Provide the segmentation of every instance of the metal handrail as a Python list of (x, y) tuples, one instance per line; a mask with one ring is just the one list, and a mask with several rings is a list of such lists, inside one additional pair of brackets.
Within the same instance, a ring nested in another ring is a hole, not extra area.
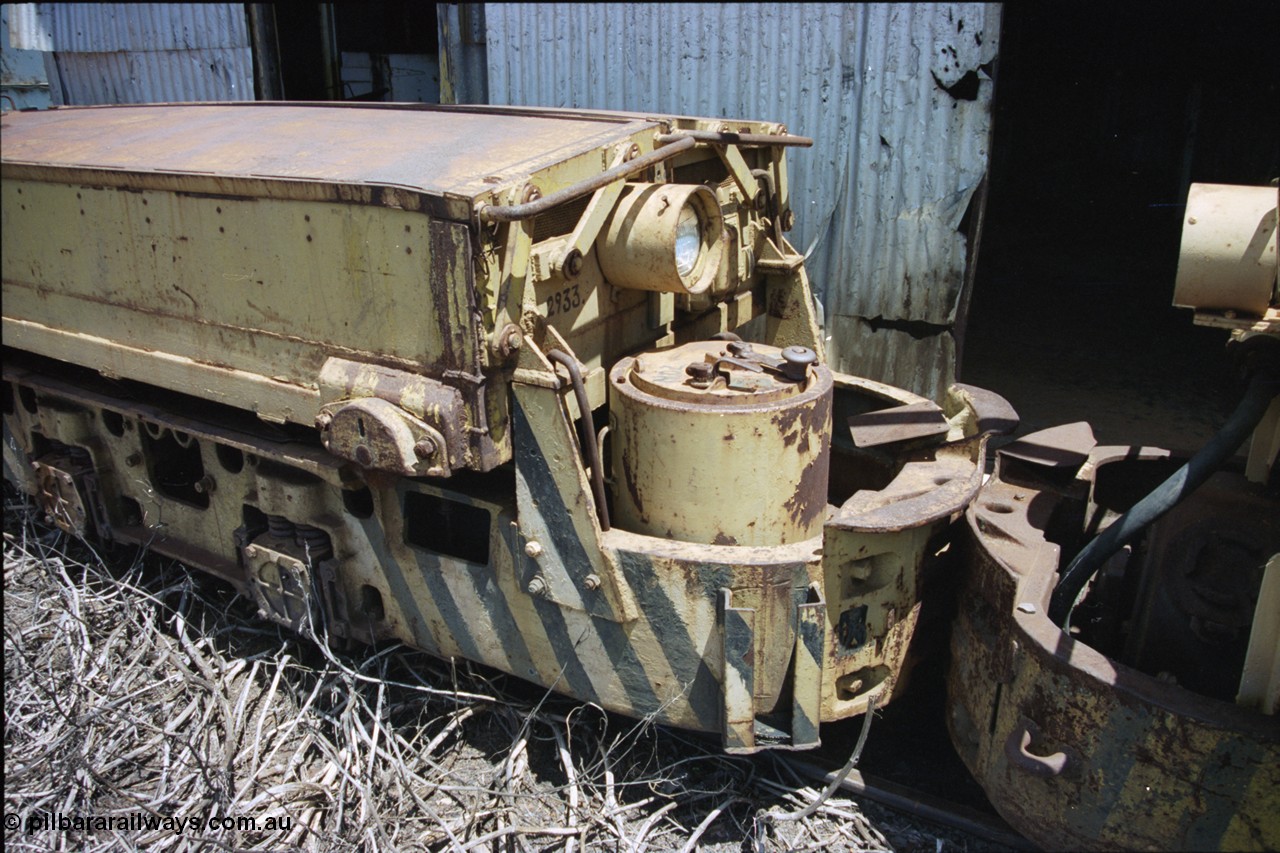
[(669, 159), (679, 153), (695, 146), (696, 140), (690, 137), (681, 137), (652, 151), (616, 166), (582, 181), (535, 200), (519, 204), (502, 206), (483, 204), (476, 211), (480, 219), (493, 222), (507, 222), (523, 220), (540, 214), (558, 205), (583, 197), (619, 179)]

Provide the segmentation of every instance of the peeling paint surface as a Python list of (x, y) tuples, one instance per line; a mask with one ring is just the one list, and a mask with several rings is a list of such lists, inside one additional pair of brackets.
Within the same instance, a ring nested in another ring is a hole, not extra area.
[(938, 400), (954, 372), (953, 328), (964, 275), (966, 239), (957, 231), (988, 164), (992, 83), (989, 73), (998, 49), (1000, 10), (996, 4), (683, 4), (486, 4), (490, 102), (500, 104), (596, 108), (758, 118), (784, 122), (792, 132), (815, 138), (814, 148), (789, 155), (790, 192), (798, 223), (790, 241), (807, 254), (810, 279), (825, 312), (831, 367), (902, 386)]

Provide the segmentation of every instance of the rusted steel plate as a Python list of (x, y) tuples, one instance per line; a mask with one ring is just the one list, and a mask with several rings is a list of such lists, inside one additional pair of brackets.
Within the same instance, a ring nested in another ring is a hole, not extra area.
[(933, 402), (925, 401), (866, 413), (848, 418), (848, 422), (855, 447), (864, 448), (941, 435), (947, 433), (949, 426), (941, 408)]
[(1077, 469), (1085, 461), (1089, 453), (1097, 444), (1090, 425), (1084, 421), (1046, 429), (1026, 436), (1000, 449), (999, 454), (1033, 464), (1056, 469)]
[(969, 403), (975, 414), (977, 431), (1005, 435), (1013, 433), (1020, 425), (1020, 417), (1011, 404), (1003, 397), (989, 390), (964, 383), (954, 383), (948, 392), (958, 395)]
[(151, 105), (76, 108), (6, 114), (1, 122), (5, 162), (143, 172), (214, 173), (226, 177), (279, 178), (330, 183), (393, 185), (427, 193), (475, 196), (615, 138), (619, 139), (644, 127), (645, 122), (546, 115), (510, 115), (466, 111), (452, 112), (444, 122), (438, 109), (363, 109), (346, 106), (225, 104)]
[(932, 449), (919, 451), (906, 461), (892, 481), (883, 489), (858, 491), (832, 515), (829, 524), (863, 532), (893, 532), (911, 529), (940, 520), (963, 510), (972, 500), (981, 485), (987, 436), (981, 435)]

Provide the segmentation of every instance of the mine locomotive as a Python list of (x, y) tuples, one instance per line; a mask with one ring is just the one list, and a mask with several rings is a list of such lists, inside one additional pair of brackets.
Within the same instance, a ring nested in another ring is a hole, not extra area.
[(917, 620), (921, 572), (981, 483), (985, 438), (1004, 409), (978, 390), (954, 387), (945, 405), (826, 365), (803, 259), (785, 238), (792, 224), (785, 153), (810, 142), (773, 123), (559, 110), (359, 104), (247, 103), (92, 107), (6, 113), (2, 118), (5, 474), (34, 496), (53, 521), (74, 534), (143, 545), (228, 580), (274, 621), (328, 641), (399, 641), (443, 657), (467, 658), (614, 711), (719, 735), (727, 751), (816, 746), (821, 724), (890, 700)]

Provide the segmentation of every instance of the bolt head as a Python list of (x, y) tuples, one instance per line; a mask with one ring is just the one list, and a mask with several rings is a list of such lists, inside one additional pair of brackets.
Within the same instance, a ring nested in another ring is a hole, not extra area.
[(582, 271), (584, 264), (584, 259), (582, 254), (578, 249), (573, 249), (567, 255), (563, 266), (563, 270), (566, 275), (571, 278), (578, 276)]
[(686, 365), (685, 372), (690, 378), (696, 382), (709, 382), (713, 377), (714, 365), (704, 362), (694, 362)]
[(321, 412), (316, 419), (316, 424), (319, 429), (324, 430), (329, 428), (333, 419), (332, 414), (325, 412)]
[(373, 460), (373, 456), (368, 447), (364, 445), (360, 445), (355, 450), (354, 454), (356, 462), (364, 468), (368, 468), (372, 466)]
[(536, 576), (528, 582), (527, 591), (530, 595), (537, 596), (543, 596), (546, 592), (546, 584), (544, 580), (541, 576)]
[(414, 447), (414, 453), (420, 459), (426, 459), (433, 455), (436, 451), (436, 444), (430, 437), (425, 437), (417, 441)]
[(543, 553), (543, 546), (535, 540), (531, 540), (525, 544), (524, 550), (526, 555), (531, 558), (536, 559), (540, 557)]
[(523, 339), (523, 333), (518, 325), (508, 323), (501, 331), (497, 337), (497, 345), (498, 355), (503, 359), (509, 358), (520, 349)]
[(597, 590), (601, 584), (601, 580), (599, 576), (593, 573), (587, 575), (584, 579), (584, 586), (589, 590)]

